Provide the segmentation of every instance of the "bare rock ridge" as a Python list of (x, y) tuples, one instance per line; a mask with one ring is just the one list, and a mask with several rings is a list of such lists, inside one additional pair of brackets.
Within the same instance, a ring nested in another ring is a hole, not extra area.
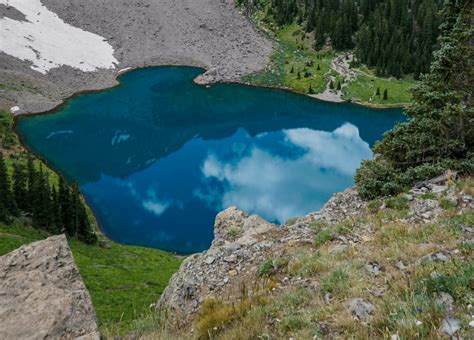
[[(229, 303), (237, 302), (244, 286), (250, 295), (259, 280), (259, 268), (266, 262), (276, 270), (279, 265), (276, 261), (299, 251), (304, 247), (312, 247), (314, 238), (320, 231), (320, 225), (334, 226), (350, 222), (353, 230), (345, 234), (330, 235), (331, 243), (329, 251), (333, 254), (344, 251), (347, 247), (361, 246), (374, 237), (375, 226), (371, 223), (357, 221), (364, 221), (363, 216), (369, 211), (368, 204), (360, 198), (356, 190), (351, 188), (343, 192), (334, 194), (321, 210), (290, 221), (280, 227), (272, 224), (255, 215), (251, 215), (232, 207), (218, 214), (215, 221), (214, 240), (208, 250), (188, 257), (182, 264), (179, 270), (172, 277), (169, 284), (161, 296), (157, 306), (166, 309), (179, 316), (178, 321), (183, 328), (192, 325), (202, 303), (208, 298), (214, 298)], [(414, 188), (405, 195), (408, 212), (401, 223), (424, 225), (436, 221), (444, 212), (437, 199), (428, 199), (427, 196), (442, 197), (456, 205), (459, 212), (474, 208), (474, 202), (471, 196), (459, 193), (452, 187), (427, 182), (421, 187)], [(293, 277), (282, 277), (278, 284), (278, 290), (285, 291), (297, 286), (317, 290), (320, 284), (311, 278)], [(348, 304), (348, 309), (360, 320), (365, 320), (375, 307), (362, 299), (355, 299)], [(426, 255), (416, 261), (422, 262), (443, 260), (451, 255), (439, 252)], [(368, 264), (366, 270), (377, 275), (380, 270), (377, 265)], [(384, 202), (379, 209), (387, 209)], [(404, 267), (403, 263), (396, 265)]]
[[(45, 6), (44, 11), (51, 11), (68, 25), (101, 36), (113, 49), (113, 55), (118, 62), (113, 68), (97, 70), (93, 72), (84, 72), (79, 69), (68, 66), (54, 68), (43, 74), (31, 68), (31, 62), (19, 59), (0, 50), (0, 110), (8, 110), (14, 106), (20, 107), (18, 113), (46, 111), (58, 105), (66, 98), (79, 91), (102, 89), (116, 84), (116, 78), (122, 69), (162, 65), (185, 65), (203, 67), (208, 71), (195, 80), (200, 84), (223, 81), (238, 81), (243, 75), (257, 71), (265, 67), (272, 51), (272, 43), (265, 39), (235, 7), (233, 0), (87, 0), (80, 1), (63, 0), (36, 0)], [(0, 10), (0, 26), (3, 18), (20, 21), (26, 25), (35, 22), (23, 22), (24, 18), (10, 1), (10, 7), (2, 6)], [(58, 47), (58, 51), (67, 50), (67, 45), (76, 43), (65, 39), (64, 48)], [(44, 58), (38, 50), (38, 58)]]
[(65, 236), (60, 235), (26, 245), (0, 258), (0, 339), (72, 339), (76, 338), (87, 339), (99, 339), (99, 334), (95, 311), (92, 305), (89, 293), (81, 279)]
[(192, 255), (183, 262), (178, 272), (174, 274), (162, 295), (158, 304), (159, 308), (168, 308), (179, 315), (183, 316), (183, 320), (192, 320), (205, 298), (210, 296), (223, 298), (227, 301), (231, 301), (239, 295), (242, 284), (249, 286), (256, 281), (258, 274), (257, 270), (259, 265), (269, 258), (277, 258), (287, 253), (301, 245), (311, 243), (316, 232), (310, 225), (316, 221), (322, 221), (329, 224), (336, 223), (356, 216), (361, 213), (366, 203), (361, 200), (354, 189), (349, 189), (344, 192), (335, 194), (321, 210), (300, 218), (290, 224), (279, 227), (269, 223), (256, 215), (250, 215), (232, 206), (216, 216), (214, 234), (215, 238), (208, 250), (202, 253)]

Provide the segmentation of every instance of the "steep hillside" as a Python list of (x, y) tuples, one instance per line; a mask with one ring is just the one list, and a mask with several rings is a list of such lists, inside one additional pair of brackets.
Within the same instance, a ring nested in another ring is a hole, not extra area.
[(217, 215), (215, 227), (215, 240), (208, 251), (187, 258), (162, 295), (159, 305), (171, 314), (163, 330), (150, 334), (150, 338), (171, 337), (223, 339), (280, 338), (310, 339), (316, 337), (339, 338), (440, 338), (454, 335), (470, 339), (474, 334), (474, 322), (470, 308), (473, 298), (474, 279), (473, 254), (474, 221), (473, 178), (434, 184), (427, 182), (399, 196), (367, 202), (362, 201), (353, 189), (336, 195), (319, 211), (291, 221), (280, 227), (272, 225), (256, 216), (250, 216), (232, 207)]

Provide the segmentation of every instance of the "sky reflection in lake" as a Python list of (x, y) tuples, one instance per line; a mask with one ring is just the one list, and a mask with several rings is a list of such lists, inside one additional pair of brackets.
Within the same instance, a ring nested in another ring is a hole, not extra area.
[(94, 211), (103, 232), (112, 239), (122, 243), (148, 246), (184, 253), (206, 250), (212, 240), (214, 219), (217, 212), (232, 205), (277, 223), (319, 209), (334, 192), (341, 191), (353, 184), (353, 175), (361, 160), (370, 158), (372, 144), (402, 116), (400, 110), (372, 110), (353, 105), (325, 103), (283, 91), (228, 84), (221, 84), (206, 88), (195, 85), (191, 80), (201, 71), (193, 68), (164, 67), (134, 71), (121, 77), (122, 86), (106, 91), (78, 96), (55, 114), (23, 118), (19, 120), (18, 129), (30, 147), (44, 157), (70, 180), (77, 181)]

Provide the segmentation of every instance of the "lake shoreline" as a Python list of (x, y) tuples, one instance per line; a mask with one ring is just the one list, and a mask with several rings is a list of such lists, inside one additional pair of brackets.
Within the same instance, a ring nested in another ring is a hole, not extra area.
[[(215, 85), (224, 84), (232, 84), (251, 87), (272, 89), (289, 92), (298, 95), (308, 97), (321, 102), (332, 103), (337, 105), (344, 104), (352, 104), (373, 109), (382, 110), (388, 109), (405, 108), (408, 104), (392, 104), (385, 105), (373, 104), (356, 101), (350, 101), (342, 99), (337, 101), (326, 99), (322, 95), (325, 93), (311, 94), (305, 94), (284, 86), (278, 86), (255, 84), (249, 82), (235, 81), (217, 81), (209, 83), (201, 83), (195, 80), (207, 72), (204, 67), (188, 65), (181, 65), (170, 64), (166, 65), (147, 66), (134, 68), (127, 68), (118, 70), (114, 79), (115, 83), (99, 89), (88, 89), (75, 92), (69, 96), (64, 98), (61, 102), (52, 108), (44, 111), (32, 112), (24, 112), (12, 113), (14, 118), (14, 127), (18, 118), (24, 116), (32, 116), (52, 114), (59, 111), (68, 104), (68, 102), (79, 96), (89, 94), (108, 91), (122, 85), (119, 78), (131, 72), (152, 68), (179, 67), (201, 69), (203, 72), (197, 77), (192, 82), (198, 86), (211, 87)], [(18, 134), (15, 128), (15, 132)]]
[[(43, 5), (41, 12), (58, 17), (66, 27), (96, 35), (111, 46), (116, 60), (108, 69), (97, 65), (94, 71), (82, 71), (67, 62), (63, 53), (73, 41), (62, 41), (55, 51), (58, 58), (54, 59), (49, 52), (50, 45), (38, 47), (39, 57), (32, 62), (15, 57), (15, 53), (8, 49), (8, 44), (0, 47), (0, 66), (0, 74), (2, 89), (0, 93), (0, 109), (6, 111), (15, 106), (19, 107), (19, 113), (38, 113), (52, 110), (59, 105), (67, 98), (79, 92), (91, 90), (101, 90), (116, 85), (116, 80), (119, 70), (129, 68), (133, 69), (151, 66), (172, 65), (189, 65), (206, 69), (206, 77), (213, 81), (236, 81), (246, 74), (258, 71), (267, 64), (274, 45), (264, 37), (235, 7), (233, 2), (205, 0), (199, 0), (188, 3), (179, 3), (169, 0), (139, 4), (131, 9), (129, 0), (100, 0), (95, 2), (93, 6), (72, 1), (40, 0)], [(37, 71), (35, 61), (41, 58), (55, 66), (44, 73)], [(10, 5), (22, 13), (29, 6), (17, 6), (15, 2)], [(89, 68), (95, 65), (92, 60), (86, 59), (83, 64)], [(11, 34), (5, 34), (6, 42), (16, 37)], [(29, 25), (42, 25), (41, 21), (33, 21)], [(7, 18), (16, 22), (17, 18)]]
[[(349, 121), (360, 127), (364, 119), (384, 121), (383, 129), (379, 126), (380, 134), (392, 125), (389, 121), (400, 118), (400, 110), (393, 114), (389, 111), (378, 112), (346, 103), (329, 103), (284, 89), (267, 88), (240, 83), (220, 84), (205, 87), (192, 82), (203, 69), (184, 67), (151, 67), (146, 69), (123, 72), (124, 78), (118, 77), (117, 86), (103, 92), (91, 91), (73, 96), (52, 111), (30, 115), (16, 115), (13, 124), (21, 145), (27, 150), (38, 156), (48, 167), (66, 175), (68, 182), (75, 180), (82, 184), (87, 183), (98, 183), (101, 171), (94, 166), (87, 170), (87, 177), (83, 177), (73, 169), (79, 169), (74, 159), (100, 164), (101, 155), (112, 154), (107, 149), (114, 148), (114, 131), (125, 131), (116, 125), (104, 135), (104, 140), (95, 141), (90, 133), (94, 131), (90, 124), (107, 127), (111, 117), (108, 113), (127, 111), (128, 106), (121, 104), (120, 98), (128, 93), (137, 95), (139, 92), (145, 101), (139, 104), (143, 112), (150, 112), (159, 99), (165, 107), (172, 107), (171, 103), (179, 102), (183, 92), (189, 95), (184, 98), (183, 117), (187, 117), (190, 110), (196, 109), (205, 125), (183, 122), (177, 125), (168, 124), (172, 118), (166, 109), (156, 111), (157, 117), (152, 119), (163, 122), (152, 129), (161, 129), (162, 133), (152, 133), (144, 124), (141, 128), (149, 135), (161, 136), (165, 133), (176, 134), (182, 137), (175, 139), (171, 138), (171, 148), (161, 144), (170, 138), (153, 138), (147, 142), (152, 153), (138, 153), (131, 164), (123, 157), (117, 158), (122, 165), (112, 169), (107, 167), (109, 176), (121, 178), (132, 172), (149, 168), (147, 159), (162, 159), (171, 154), (167, 150), (181, 150), (193, 136), (203, 136), (204, 140), (213, 140), (210, 129), (217, 129), (216, 136), (229, 139), (243, 123), (242, 119), (246, 119), (250, 122), (246, 126), (253, 134), (305, 127), (328, 132), (323, 134), (325, 142), (332, 143), (334, 133), (345, 140), (351, 136), (346, 127), (338, 133), (342, 126)], [(95, 209), (96, 201), (90, 201), (98, 191), (93, 186), (83, 190), (87, 203), (96, 219), (99, 229), (106, 237), (116, 241), (131, 242), (136, 245), (146, 245), (116, 234), (111, 230), (109, 220), (100, 214), (102, 210)], [(51, 127), (49, 131), (44, 130), (42, 134), (34, 133), (30, 135), (25, 127), (30, 126), (34, 129), (36, 119), (52, 122), (59, 122), (66, 118), (67, 123)], [(47, 140), (51, 136), (67, 130), (74, 130), (73, 141), (80, 137), (75, 133), (84, 131), (79, 144), (75, 142), (63, 144), (60, 139)], [(244, 118), (230, 109), (238, 102), (239, 98), (248, 98), (251, 108), (244, 106), (247, 113)], [(372, 136), (375, 130), (371, 129), (369, 135), (361, 129), (361, 138), (371, 145), (378, 136)], [(60, 161), (58, 148), (66, 148), (66, 163)], [(273, 122), (267, 131), (262, 127), (260, 121), (266, 119)], [(113, 109), (103, 102), (104, 96), (112, 98), (111, 103), (116, 103)], [(220, 115), (207, 114), (213, 105), (219, 105), (215, 108)], [(136, 130), (127, 130), (126, 134), (133, 136), (141, 136)], [(215, 100), (216, 98), (228, 98), (230, 105)], [(195, 102), (191, 93), (195, 93), (203, 100)], [(87, 101), (88, 97), (98, 97), (101, 101)], [(33, 116), (42, 116), (55, 112), (59, 114), (42, 118)], [(139, 126), (133, 123), (124, 123), (122, 127)], [(262, 112), (258, 117), (250, 116), (250, 112)], [(222, 107), (229, 107), (229, 114), (223, 114)], [(82, 154), (76, 154), (82, 145), (86, 146)], [(67, 112), (71, 112), (75, 120), (69, 121)], [(140, 143), (141, 138), (132, 139), (133, 145)], [(80, 122), (82, 116), (88, 123), (83, 127)], [(143, 190), (141, 197), (145, 200), (147, 194)], [(275, 115), (281, 116), (282, 120), (274, 120)], [(213, 223), (209, 218), (204, 225), (209, 225)], [(285, 221), (287, 217), (279, 218), (280, 223)], [(101, 114), (101, 107), (109, 108)], [(298, 216), (302, 213), (295, 212), (292, 216)], [(108, 206), (106, 210), (110, 212), (112, 208)], [(258, 97), (249, 96), (250, 92)], [(182, 197), (179, 201), (188, 201)], [(152, 246), (159, 249), (164, 249), (159, 246)], [(190, 253), (185, 249), (181, 253)], [(199, 164), (192, 168), (199, 169)], [(299, 104), (294, 106), (292, 100)], [(319, 136), (320, 132), (312, 132)], [(186, 178), (194, 178), (192, 174)], [(104, 198), (101, 202), (109, 201)]]

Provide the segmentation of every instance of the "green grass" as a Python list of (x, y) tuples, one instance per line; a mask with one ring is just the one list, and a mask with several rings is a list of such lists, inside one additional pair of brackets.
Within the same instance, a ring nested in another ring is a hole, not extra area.
[(317, 247), (318, 247), (331, 240), (332, 238), (332, 234), (331, 230), (327, 229), (324, 229), (315, 235), (315, 236), (313, 240), (313, 244)]
[[(301, 93), (308, 93), (310, 85), (315, 93), (321, 92), (325, 90), (329, 75), (331, 74), (330, 63), (334, 56), (333, 52), (327, 49), (319, 51), (314, 50), (312, 47), (313, 42), (306, 34), (305, 36), (297, 24), (293, 24), (284, 27), (276, 32), (275, 38), (278, 42), (280, 47), (273, 55), (271, 59), (272, 67), (256, 74), (244, 77), (243, 81), (258, 85), (285, 87)], [(305, 78), (305, 73), (311, 74)], [(300, 77), (297, 76), (299, 71)]]
[[(388, 78), (383, 78), (375, 77), (370, 70), (365, 67), (356, 69), (357, 76), (356, 80), (349, 83), (348, 86), (343, 89), (343, 98), (347, 100), (358, 102), (371, 104), (379, 106), (390, 105), (399, 105), (409, 103), (411, 99), (410, 87), (414, 84), (414, 80), (410, 77), (406, 77), (402, 79)], [(383, 93), (385, 89), (387, 89), (388, 97), (385, 101), (383, 98)], [(380, 90), (380, 94), (376, 96), (377, 88)]]
[(0, 222), (0, 256), (4, 255), (21, 246), (35, 241), (43, 239), (49, 236), (46, 232), (39, 230), (26, 226), (22, 226), (20, 222), (13, 225), (6, 226)]
[(11, 113), (5, 112), (0, 111), (0, 148), (8, 148), (17, 145), (18, 141), (17, 137), (13, 131), (12, 126), (13, 128), (13, 117)]
[[(324, 48), (320, 50), (315, 50), (312, 35), (304, 33), (300, 26), (296, 23), (281, 27), (277, 27), (271, 19), (265, 18), (265, 14), (261, 11), (257, 11), (253, 18), (256, 25), (266, 32), (278, 43), (278, 47), (272, 56), (270, 65), (263, 71), (243, 77), (241, 81), (256, 85), (287, 88), (299, 93), (308, 94), (311, 88), (314, 93), (320, 93), (325, 90), (331, 76), (335, 76), (334, 88), (338, 82), (344, 85), (342, 77), (330, 67), (332, 61), (336, 56), (336, 52), (329, 48)], [(376, 77), (373, 70), (363, 66), (351, 69), (356, 73), (356, 79), (342, 87), (342, 97), (346, 100), (377, 107), (403, 106), (410, 102), (411, 98), (410, 88), (415, 82), (412, 77), (407, 76), (402, 79)], [(383, 93), (386, 88), (388, 93), (388, 98), (384, 101)], [(379, 88), (380, 94), (376, 95), (377, 88)]]
[[(179, 267), (181, 259), (172, 254), (154, 249), (121, 245), (111, 242), (107, 242), (107, 247), (87, 245), (76, 240), (69, 240), (70, 246), (81, 276), (91, 295), (93, 304), (96, 310), (100, 325), (101, 331), (110, 334), (125, 334), (134, 330), (134, 326), (142, 319), (148, 317), (150, 313), (150, 305), (157, 302), (172, 275)], [(0, 255), (4, 255), (24, 244), (43, 239), (49, 236), (46, 232), (37, 230), (17, 222), (13, 225), (0, 224)]]

